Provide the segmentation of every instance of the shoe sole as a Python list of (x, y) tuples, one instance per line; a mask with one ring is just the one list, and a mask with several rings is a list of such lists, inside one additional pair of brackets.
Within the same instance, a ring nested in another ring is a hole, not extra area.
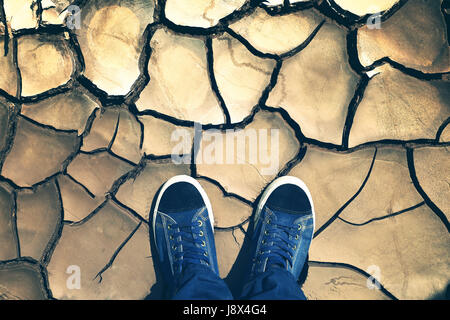
[(278, 178), (271, 183), (267, 188), (262, 195), (257, 207), (255, 214), (255, 219), (254, 227), (256, 227), (256, 223), (259, 218), (261, 212), (267, 201), (269, 197), (275, 189), (282, 185), (288, 184), (292, 184), (297, 186), (301, 188), (306, 194), (310, 203), (313, 217), (313, 234), (315, 230), (315, 213), (314, 206), (311, 194), (305, 183), (300, 179), (296, 177), (290, 176), (284, 176), (279, 178)]
[[(214, 218), (211, 204), (209, 199), (205, 191), (197, 180), (189, 176), (185, 175), (179, 175), (171, 178), (163, 184), (160, 190), (158, 195), (153, 213), (152, 227), (153, 229), (153, 235), (155, 235), (156, 222), (156, 218), (158, 211), (160, 201), (165, 191), (172, 185), (179, 182), (186, 182), (192, 184), (199, 192), (203, 200), (208, 211), (209, 218), (210, 220), (213, 233), (214, 233)], [(154, 240), (156, 248), (158, 248), (156, 245), (156, 236), (154, 236)]]

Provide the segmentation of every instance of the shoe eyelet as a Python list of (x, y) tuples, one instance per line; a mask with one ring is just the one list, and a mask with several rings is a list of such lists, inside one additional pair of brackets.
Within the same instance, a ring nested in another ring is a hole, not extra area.
[(297, 246), (295, 244), (292, 248), (294, 249), (292, 250), (296, 250), (297, 248)]
[(200, 226), (200, 228), (203, 224), (204, 223), (200, 220), (198, 220), (198, 226)]
[(204, 241), (202, 241), (201, 246), (205, 247), (206, 246), (206, 242)]
[(264, 232), (265, 235), (269, 235), (269, 233), (266, 229)]
[(201, 238), (204, 234), (203, 231), (200, 230), (199, 235)]
[(167, 225), (167, 229), (170, 230), (171, 230), (171, 225)]
[(267, 222), (267, 224), (271, 224), (271, 219), (268, 219)]
[(298, 240), (299, 239), (299, 235), (296, 235), (295, 238), (295, 240)]
[(205, 251), (204, 253), (203, 251), (203, 255), (207, 257), (208, 255), (209, 254)]
[(298, 224), (298, 230), (301, 230), (302, 226), (301, 224)]
[(264, 240), (262, 240), (261, 243), (264, 244), (267, 242)]
[(174, 239), (173, 235), (170, 235), (169, 238), (170, 240), (174, 240)]
[(175, 245), (173, 245), (172, 248), (175, 252), (177, 250), (177, 246)]

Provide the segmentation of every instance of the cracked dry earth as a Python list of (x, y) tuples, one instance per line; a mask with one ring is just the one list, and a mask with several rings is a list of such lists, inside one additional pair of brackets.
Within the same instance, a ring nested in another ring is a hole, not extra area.
[[(302, 275), (303, 289), (308, 299), (431, 299), (448, 298), (450, 275), (449, 249), (450, 169), (449, 3), (438, 0), (321, 1), (175, 0), (92, 0), (88, 1), (0, 0), (0, 299), (130, 299), (161, 298), (162, 285), (156, 281), (149, 239), (149, 212), (156, 190), (172, 175), (187, 174), (197, 178), (210, 196), (215, 214), (215, 235), (221, 274), (235, 291), (245, 255), (247, 226), (260, 192), (277, 176), (292, 175), (303, 179), (311, 189), (316, 208), (316, 228), (308, 263)], [(227, 129), (279, 129), (279, 171), (271, 175), (262, 175), (265, 163), (203, 164), (194, 160), (212, 145), (209, 128), (224, 134)], [(181, 128), (190, 139), (182, 152), (190, 161), (177, 165), (170, 158), (175, 144), (170, 135)], [(81, 285), (78, 290), (67, 285), (73, 266), (80, 267)], [(75, 3), (81, 11), (71, 16), (66, 7)], [(194, 129), (194, 122), (203, 124), (202, 130)], [(377, 29), (365, 21), (378, 21)]]

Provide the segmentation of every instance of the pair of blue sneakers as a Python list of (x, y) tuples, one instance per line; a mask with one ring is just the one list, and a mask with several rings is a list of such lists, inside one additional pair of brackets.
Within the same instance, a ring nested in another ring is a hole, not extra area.
[[(202, 265), (219, 275), (214, 236), (214, 218), (211, 204), (204, 190), (196, 180), (189, 176), (181, 175), (169, 179), (161, 188), (156, 199), (153, 214), (153, 237), (164, 280), (168, 287), (175, 288), (183, 272), (189, 264)], [(297, 279), (306, 261), (314, 230), (314, 209), (311, 195), (307, 187), (300, 179), (288, 175), (277, 179), (270, 184), (262, 195), (253, 218), (253, 228), (249, 231), (251, 239), (251, 249), (247, 275), (249, 279), (272, 268), (281, 268), (290, 272)]]

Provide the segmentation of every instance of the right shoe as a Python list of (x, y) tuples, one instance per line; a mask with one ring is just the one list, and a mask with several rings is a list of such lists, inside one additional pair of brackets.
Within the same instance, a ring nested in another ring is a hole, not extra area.
[(277, 179), (270, 184), (262, 195), (257, 207), (254, 218), (254, 227), (252, 231), (250, 252), (252, 258), (248, 276), (251, 278), (270, 269), (279, 268), (289, 271), (297, 280), (305, 263), (314, 232), (315, 224), (315, 216), (313, 203), (311, 195), (304, 182), (295, 177), (285, 176)]

